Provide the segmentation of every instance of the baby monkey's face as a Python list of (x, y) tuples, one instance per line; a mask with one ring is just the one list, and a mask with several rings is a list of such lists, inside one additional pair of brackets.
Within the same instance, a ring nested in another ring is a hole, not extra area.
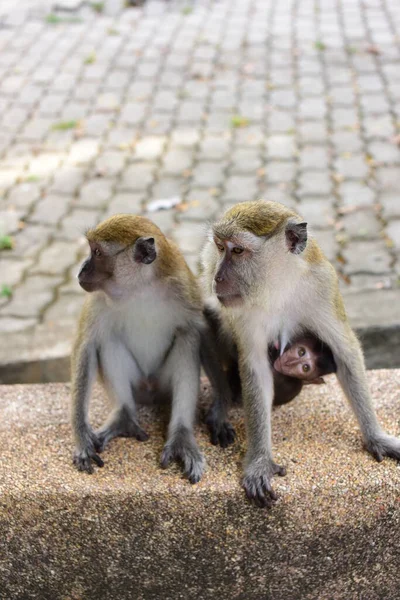
[(313, 349), (308, 340), (299, 340), (288, 348), (284, 353), (275, 360), (274, 365), (275, 370), (284, 375), (307, 381), (311, 381), (321, 376), (320, 370), (317, 366), (317, 362), (318, 356)]

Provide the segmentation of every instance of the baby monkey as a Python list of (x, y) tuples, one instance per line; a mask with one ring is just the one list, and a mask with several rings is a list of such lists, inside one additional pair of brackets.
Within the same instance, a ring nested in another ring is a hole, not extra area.
[(286, 345), (284, 351), (280, 354), (278, 342), (269, 348), (269, 355), (274, 371), (274, 405), (281, 405), (290, 401), (300, 393), (304, 384), (324, 384), (323, 376), (336, 372), (337, 368), (333, 355), (329, 347), (314, 336), (305, 334)]
[[(161, 466), (166, 467), (171, 460), (178, 460), (183, 466), (184, 473), (192, 484), (199, 481), (204, 470), (204, 460), (195, 440), (193, 429), (200, 378), (200, 346), (204, 331), (201, 294), (197, 283), (177, 246), (171, 241), (148, 219), (131, 215), (114, 215), (88, 232), (87, 237), (90, 248), (90, 256), (83, 264), (78, 276), (79, 284), (89, 293), (81, 314), (78, 331), (72, 355), (72, 423), (75, 442), (74, 464), (79, 471), (93, 472), (93, 463), (102, 468), (103, 462), (99, 455), (109, 441), (118, 436), (133, 437), (142, 442), (149, 437), (139, 424), (135, 399), (143, 382), (156, 380), (159, 387), (172, 394), (172, 407), (167, 440), (161, 456)], [(88, 408), (91, 388), (98, 372), (115, 407), (108, 421), (95, 433), (88, 422)]]

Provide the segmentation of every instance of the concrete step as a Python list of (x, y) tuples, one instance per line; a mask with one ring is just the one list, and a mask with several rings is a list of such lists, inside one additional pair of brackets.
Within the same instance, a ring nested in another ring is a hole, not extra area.
[[(202, 481), (193, 487), (182, 478), (177, 465), (163, 471), (158, 466), (166, 426), (157, 408), (141, 408), (140, 422), (150, 434), (150, 441), (143, 443), (127, 439), (115, 440), (104, 453), (105, 466), (90, 476), (74, 471), (71, 462), (72, 447), (69, 423), (69, 385), (61, 384), (0, 386), (0, 598), (6, 600), (37, 598), (41, 600), (120, 599), (168, 600), (183, 599), (297, 600), (302, 599), (397, 599), (399, 595), (400, 535), (400, 468), (390, 459), (377, 464), (363, 449), (356, 423), (333, 376), (325, 386), (308, 386), (297, 400), (273, 411), (273, 445), (276, 462), (286, 465), (289, 473), (273, 482), (280, 500), (270, 512), (249, 506), (240, 487), (241, 465), (245, 449), (245, 435), (241, 407), (231, 411), (239, 439), (226, 451), (210, 445), (205, 428), (199, 424), (196, 434), (209, 465)], [(392, 434), (400, 434), (400, 371), (370, 371), (369, 381), (382, 425)], [(95, 389), (91, 422), (101, 424), (108, 409), (101, 389)], [(203, 404), (208, 401), (208, 386), (203, 382)]]

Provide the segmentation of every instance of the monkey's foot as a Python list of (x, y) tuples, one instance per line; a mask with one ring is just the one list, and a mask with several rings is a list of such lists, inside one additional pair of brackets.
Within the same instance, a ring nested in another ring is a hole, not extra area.
[(219, 418), (210, 410), (206, 416), (205, 421), (210, 433), (210, 440), (213, 445), (219, 445), (223, 448), (227, 447), (233, 443), (236, 437), (236, 433), (232, 425), (227, 421), (222, 420)]
[(271, 480), (274, 475), (284, 476), (286, 473), (286, 469), (278, 465), (272, 461), (270, 461), (262, 465), (258, 462), (249, 465), (246, 469), (242, 484), (248, 498), (257, 506), (261, 508), (272, 508), (278, 497), (272, 488), (271, 484)]
[(201, 479), (205, 466), (205, 461), (202, 454), (199, 449), (195, 440), (193, 433), (186, 428), (182, 427), (167, 441), (162, 452), (161, 459), (161, 467), (166, 468), (172, 460), (176, 460), (182, 464), (184, 474), (192, 484), (197, 483)]
[(149, 436), (129, 414), (125, 408), (122, 408), (114, 415), (110, 421), (106, 423), (103, 427), (96, 431), (96, 435), (99, 441), (99, 452), (102, 452), (107, 444), (113, 439), (117, 437), (132, 437), (140, 441), (144, 441), (148, 440)]
[(92, 463), (93, 462), (99, 467), (103, 467), (104, 463), (97, 453), (101, 450), (101, 445), (97, 436), (90, 428), (85, 433), (81, 442), (74, 452), (73, 463), (78, 470), (79, 471), (84, 471), (90, 474), (94, 471)]
[(389, 435), (385, 433), (381, 433), (377, 438), (366, 441), (365, 444), (366, 449), (371, 453), (378, 462), (382, 461), (384, 457), (389, 457), (400, 461), (400, 439)]

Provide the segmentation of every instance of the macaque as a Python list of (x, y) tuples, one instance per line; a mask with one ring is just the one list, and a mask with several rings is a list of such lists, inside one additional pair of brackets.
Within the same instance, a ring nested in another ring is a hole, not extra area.
[[(143, 442), (149, 437), (138, 422), (136, 399), (138, 391), (146, 381), (152, 387), (156, 381), (160, 389), (172, 393), (172, 406), (167, 439), (161, 458), (161, 466), (165, 468), (174, 459), (182, 464), (184, 473), (191, 483), (199, 482), (206, 464), (195, 440), (193, 429), (200, 382), (200, 355), (207, 371), (214, 357), (207, 355), (206, 328), (202, 312), (203, 304), (198, 284), (177, 246), (171, 241), (147, 218), (130, 215), (114, 215), (88, 232), (87, 237), (90, 248), (90, 256), (83, 264), (78, 276), (80, 285), (89, 293), (82, 311), (72, 357), (72, 424), (76, 447), (73, 462), (79, 471), (93, 472), (93, 463), (102, 468), (103, 462), (99, 455), (109, 441), (118, 436), (131, 437)], [(92, 385), (98, 373), (115, 407), (107, 422), (95, 432), (88, 422), (88, 407)], [(216, 382), (211, 371), (210, 379)]]
[(304, 384), (324, 384), (323, 376), (336, 372), (336, 365), (330, 348), (322, 342), (311, 336), (303, 335), (287, 345), (282, 353), (280, 354), (279, 345), (275, 344), (268, 349), (274, 377), (274, 405), (286, 404), (299, 394)]
[[(225, 347), (226, 356), (232, 355), (232, 346), (237, 348), (247, 436), (247, 451), (244, 469), (243, 486), (249, 499), (261, 507), (271, 507), (278, 498), (272, 486), (273, 475), (285, 475), (285, 469), (274, 462), (271, 444), (271, 411), (274, 393), (274, 370), (269, 360), (268, 349), (277, 340), (295, 340), (306, 333), (324, 343), (332, 353), (338, 379), (358, 421), (366, 449), (380, 462), (385, 456), (400, 460), (400, 439), (387, 434), (378, 423), (367, 383), (363, 355), (360, 345), (348, 322), (338, 284), (337, 275), (314, 239), (308, 235), (307, 225), (298, 214), (282, 205), (274, 202), (257, 201), (240, 203), (229, 209), (212, 227), (202, 255), (204, 289), (208, 295), (206, 312), (219, 314), (222, 323), (219, 344)], [(223, 409), (214, 416), (221, 432), (226, 431), (229, 425)], [(286, 369), (280, 360), (276, 367)]]

